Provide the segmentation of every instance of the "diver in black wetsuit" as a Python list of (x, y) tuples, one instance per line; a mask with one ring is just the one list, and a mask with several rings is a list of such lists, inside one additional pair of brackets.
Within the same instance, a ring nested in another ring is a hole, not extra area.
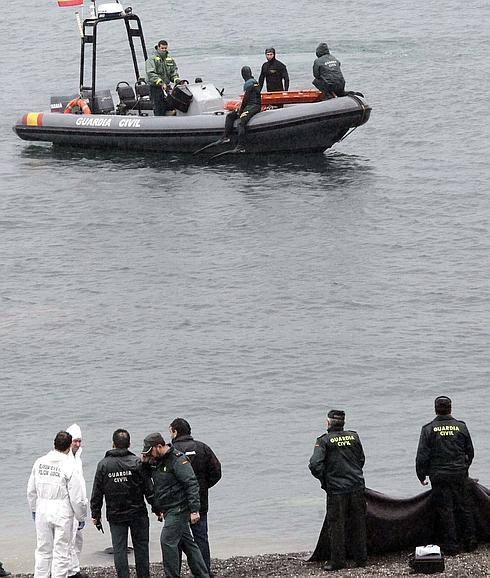
[(235, 120), (239, 118), (238, 127), (238, 136), (237, 145), (234, 152), (242, 152), (245, 150), (243, 144), (245, 134), (246, 126), (253, 116), (261, 111), (261, 97), (259, 85), (252, 75), (250, 67), (244, 66), (241, 70), (241, 74), (245, 82), (243, 87), (244, 93), (240, 108), (227, 114), (225, 122), (225, 131), (223, 139), (220, 140), (220, 143), (230, 142)]
[(267, 60), (262, 66), (259, 81), (260, 90), (262, 90), (265, 81), (267, 90), (268, 92), (287, 91), (289, 87), (289, 77), (286, 65), (276, 59), (276, 52), (274, 48), (266, 48), (265, 53)]

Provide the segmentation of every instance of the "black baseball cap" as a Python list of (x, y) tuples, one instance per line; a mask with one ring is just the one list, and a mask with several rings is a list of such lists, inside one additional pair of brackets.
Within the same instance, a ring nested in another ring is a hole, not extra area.
[(345, 412), (341, 410), (335, 410), (333, 409), (328, 412), (327, 417), (330, 419), (345, 421)]
[(155, 432), (150, 434), (144, 438), (144, 446), (141, 452), (143, 454), (149, 454), (153, 447), (159, 445), (165, 445), (165, 441), (160, 432)]

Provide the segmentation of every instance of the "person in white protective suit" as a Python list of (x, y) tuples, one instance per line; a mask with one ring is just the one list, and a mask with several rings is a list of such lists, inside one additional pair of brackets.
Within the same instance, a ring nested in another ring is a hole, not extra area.
[[(73, 540), (70, 549), (70, 564), (68, 574), (68, 578), (88, 578), (87, 574), (80, 571), (80, 556), (83, 544), (83, 530), (85, 522), (80, 522), (75, 519), (73, 530)], [(74, 423), (66, 430), (72, 437), (71, 449), (68, 455), (74, 459), (76, 471), (81, 479), (83, 491), (86, 498), (86, 485), (83, 474), (83, 466), (81, 458), (82, 450), (81, 444), (82, 442), (82, 434), (81, 429), (78, 424)]]
[(80, 478), (75, 471), (75, 462), (69, 454), (72, 441), (71, 434), (61, 430), (54, 439), (54, 450), (36, 460), (32, 469), (27, 488), (27, 497), (36, 526), (37, 544), (35, 555), (35, 565), (34, 578), (67, 578), (70, 560), (70, 548), (73, 538), (74, 519), (84, 521), (87, 515), (87, 501), (84, 488)]

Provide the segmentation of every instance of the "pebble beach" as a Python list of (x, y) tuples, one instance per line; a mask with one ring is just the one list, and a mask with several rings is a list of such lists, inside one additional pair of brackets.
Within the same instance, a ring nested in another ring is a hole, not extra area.
[[(325, 572), (320, 564), (307, 562), (310, 553), (306, 552), (283, 554), (272, 554), (253, 556), (244, 556), (213, 560), (213, 567), (215, 578), (310, 578), (330, 575), (340, 578), (370, 578), (407, 576), (411, 574), (408, 564), (408, 558), (410, 551), (374, 557), (370, 558), (368, 564), (365, 568), (350, 567), (333, 572)], [(445, 571), (437, 575), (443, 578), (488, 578), (490, 574), (490, 546), (485, 544), (473, 552), (460, 554), (446, 558)], [(86, 567), (82, 570), (87, 573), (90, 578), (118, 578), (113, 567)], [(151, 577), (162, 578), (163, 572), (161, 564), (151, 564)], [(188, 578), (192, 576), (184, 562), (182, 573), (182, 578)], [(20, 578), (32, 578), (33, 574), (15, 574)], [(131, 571), (131, 578), (136, 575), (132, 566)]]

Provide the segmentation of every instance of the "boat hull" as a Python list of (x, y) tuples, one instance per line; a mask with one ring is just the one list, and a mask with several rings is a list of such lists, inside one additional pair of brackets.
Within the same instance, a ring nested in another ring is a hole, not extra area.
[[(23, 140), (79, 147), (100, 147), (122, 150), (158, 151), (165, 153), (190, 153), (220, 138), (223, 134), (225, 114), (209, 114), (167, 117), (106, 115), (77, 115), (46, 112), (48, 113), (29, 113), (23, 116), (12, 129)], [(371, 109), (364, 99), (358, 96), (347, 96), (315, 103), (302, 104), (261, 112), (248, 123), (246, 139), (246, 151), (253, 153), (309, 152), (323, 152), (340, 140), (349, 130), (368, 121)], [(221, 149), (213, 148), (208, 153), (215, 154)]]

